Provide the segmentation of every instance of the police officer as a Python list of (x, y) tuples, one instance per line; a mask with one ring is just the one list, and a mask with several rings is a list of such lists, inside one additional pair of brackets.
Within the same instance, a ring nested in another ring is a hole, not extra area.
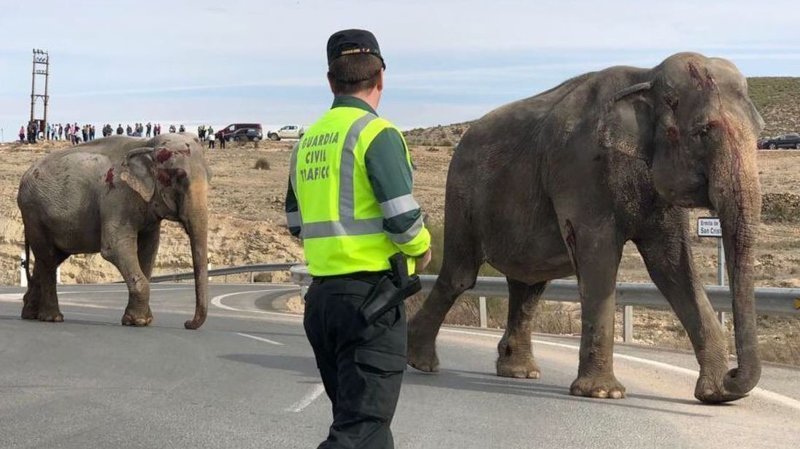
[(420, 208), (412, 195), (412, 175), (410, 155), (400, 130), (376, 113), (383, 89), (384, 62), (375, 36), (368, 31), (352, 29), (335, 32), (327, 42), (328, 80), (334, 98), (332, 108), (307, 130), (292, 152), (289, 185), (286, 202), (287, 221), (291, 233), (302, 238), (305, 256), (313, 281), (306, 296), (304, 324), (328, 396), (332, 402), (333, 420), (328, 437), (318, 448), (386, 449), (394, 447), (390, 426), (395, 411), (406, 361), (406, 317), (404, 304), (393, 307), (369, 325), (358, 311), (390, 268), (389, 257), (399, 252), (407, 256), (408, 272), (420, 271), (430, 262), (430, 235), (423, 222)]

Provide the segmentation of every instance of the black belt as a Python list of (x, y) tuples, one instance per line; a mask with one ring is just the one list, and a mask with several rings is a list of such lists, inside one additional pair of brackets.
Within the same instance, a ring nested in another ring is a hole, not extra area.
[(366, 297), (370, 294), (379, 280), (390, 273), (388, 272), (360, 272), (329, 276), (314, 276), (311, 285), (323, 288), (331, 294), (346, 294), (362, 296)]

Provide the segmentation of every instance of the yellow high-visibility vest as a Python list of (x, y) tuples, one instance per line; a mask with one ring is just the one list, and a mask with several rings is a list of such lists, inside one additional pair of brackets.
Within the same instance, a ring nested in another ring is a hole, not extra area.
[[(354, 107), (335, 107), (330, 110), (303, 135), (292, 153), (290, 165), (290, 179), (300, 210), (288, 216), (290, 224), (300, 225), (306, 261), (311, 276), (331, 276), (365, 271), (376, 272), (391, 269), (387, 258), (400, 251), (383, 230), (383, 213), (370, 184), (365, 166), (365, 154), (373, 140), (385, 129), (394, 127), (390, 122), (362, 109)], [(427, 232), (421, 232), (411, 239), (429, 238)], [(404, 142), (407, 164), (411, 165), (410, 155)], [(414, 261), (409, 257), (409, 272), (413, 273)]]

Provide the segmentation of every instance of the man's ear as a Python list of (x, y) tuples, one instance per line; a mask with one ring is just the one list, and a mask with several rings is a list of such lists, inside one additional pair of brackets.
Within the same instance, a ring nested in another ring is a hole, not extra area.
[(155, 192), (155, 184), (152, 155), (153, 148), (145, 147), (131, 150), (126, 156), (122, 164), (119, 177), (121, 181), (141, 196), (146, 202), (150, 202)]
[(382, 68), (379, 74), (378, 81), (376, 87), (378, 91), (378, 92), (382, 92), (384, 84), (384, 74), (385, 70), (383, 69)]
[(334, 85), (334, 79), (331, 73), (332, 72), (327, 72), (327, 78), (331, 92), (335, 94)]

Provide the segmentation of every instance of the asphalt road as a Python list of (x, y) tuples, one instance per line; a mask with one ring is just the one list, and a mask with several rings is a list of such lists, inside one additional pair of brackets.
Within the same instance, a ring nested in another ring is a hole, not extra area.
[[(293, 289), (283, 286), (211, 284), (212, 305), (207, 323), (198, 331), (183, 330), (183, 322), (193, 313), (193, 290), (190, 284), (160, 284), (153, 287), (151, 304), (156, 319), (150, 328), (128, 328), (118, 324), (128, 297), (124, 286), (64, 286), (59, 292), (65, 323), (55, 324), (19, 320), (21, 305), (18, 289), (0, 289), (0, 448), (314, 448), (324, 437), (330, 421), (330, 404), (323, 391), (299, 317), (270, 311), (272, 302)], [(447, 328), (438, 338), (442, 370), (437, 376), (408, 370), (393, 427), (397, 448), (706, 448), (797, 448), (800, 443), (800, 370), (766, 366), (760, 388), (748, 398), (723, 406), (704, 406), (692, 398), (697, 366), (691, 354), (618, 345), (615, 365), (618, 378), (627, 386), (629, 397), (622, 400), (594, 400), (568, 396), (568, 386), (577, 373), (577, 339), (534, 336), (536, 355), (543, 373), (541, 381), (504, 379), (493, 376), (498, 332)]]

